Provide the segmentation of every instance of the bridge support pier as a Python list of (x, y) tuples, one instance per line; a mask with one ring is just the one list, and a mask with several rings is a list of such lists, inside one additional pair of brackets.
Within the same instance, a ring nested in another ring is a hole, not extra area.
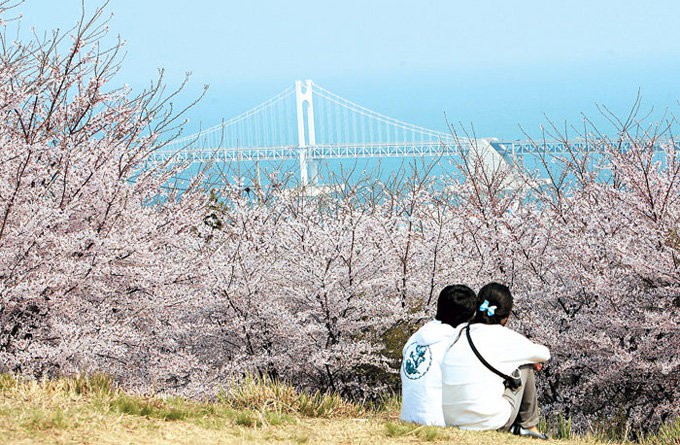
[(299, 161), (300, 177), (300, 181), (302, 186), (307, 186), (309, 182), (308, 173), (308, 169), (307, 152), (304, 148), (299, 150)]
[(300, 177), (302, 186), (317, 186), (319, 182), (318, 179), (318, 161), (315, 160), (308, 157), (307, 149), (299, 149), (299, 157)]
[(521, 186), (521, 182), (514, 172), (515, 164), (510, 162), (501, 155), (494, 146), (495, 139), (483, 138), (485, 139), (477, 139), (471, 147), (471, 154), (474, 160), (481, 161), (485, 172), (490, 175), (500, 172), (504, 173), (504, 179), (502, 184), (502, 188), (515, 189)]
[(318, 161), (314, 159), (308, 159), (307, 162), (308, 162), (309, 172), (309, 179), (311, 183), (314, 187), (319, 185), (318, 170)]

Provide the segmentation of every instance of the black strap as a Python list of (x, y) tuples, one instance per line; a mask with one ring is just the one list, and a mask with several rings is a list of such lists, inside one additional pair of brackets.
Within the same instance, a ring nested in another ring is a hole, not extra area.
[(476, 348), (473, 343), (470, 334), (470, 325), (468, 324), (465, 328), (468, 341), (471, 348), (474, 353), (484, 366), (493, 372), (501, 377), (505, 380), (509, 380), (513, 378), (499, 371), (488, 363), (481, 355)]

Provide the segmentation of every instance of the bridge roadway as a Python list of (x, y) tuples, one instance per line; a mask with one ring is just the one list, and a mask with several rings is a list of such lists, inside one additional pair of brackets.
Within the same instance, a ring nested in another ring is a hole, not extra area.
[(308, 159), (317, 160), (359, 158), (419, 157), (427, 157), (448, 156), (460, 153), (461, 147), (440, 142), (421, 142), (419, 143), (384, 143), (364, 144), (316, 145), (301, 148), (297, 146), (264, 147), (222, 148), (208, 148), (181, 150), (174, 153), (167, 151), (159, 150), (152, 155), (152, 159), (158, 162), (170, 161), (175, 162), (222, 162), (297, 160), (303, 152)]
[[(584, 142), (577, 142), (566, 144), (561, 142), (545, 143), (538, 143), (527, 141), (499, 141), (495, 139), (472, 140), (462, 139), (455, 142), (452, 140), (433, 142), (372, 143), (368, 144), (319, 144), (305, 147), (293, 146), (226, 148), (187, 148), (173, 152), (161, 149), (151, 154), (151, 161), (156, 162), (198, 163), (217, 162), (267, 161), (298, 160), (304, 152), (307, 159), (317, 161), (333, 159), (370, 158), (455, 156), (466, 152), (479, 145), (490, 145), (504, 158), (520, 155), (547, 153), (559, 154), (571, 150), (587, 151), (591, 144)], [(672, 144), (676, 152), (680, 150), (680, 142), (659, 142), (655, 146), (655, 151), (663, 151)], [(632, 148), (631, 143), (623, 143), (620, 148), (627, 150)], [(595, 151), (602, 148), (595, 144)]]

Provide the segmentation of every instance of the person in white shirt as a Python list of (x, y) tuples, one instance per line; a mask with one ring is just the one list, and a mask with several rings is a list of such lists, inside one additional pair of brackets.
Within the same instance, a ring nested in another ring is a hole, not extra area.
[[(442, 399), (445, 424), (471, 430), (492, 430), (511, 431), (516, 434), (548, 439), (535, 428), (538, 423), (538, 408), (533, 368), (540, 369), (541, 364), (551, 357), (547, 347), (534, 343), (522, 335), (505, 327), (511, 313), (513, 299), (509, 289), (502, 284), (490, 283), (479, 290), (478, 299), (479, 308), (473, 319), (463, 329), (462, 334), (447, 351), (442, 363), (443, 394)], [(492, 371), (475, 354), (467, 338), (467, 328), (472, 343), (485, 361), (502, 374), (510, 375), (519, 368), (522, 384), (515, 390), (505, 387), (503, 378)]]
[(474, 291), (465, 285), (452, 285), (444, 288), (439, 295), (435, 319), (427, 323), (411, 336), (404, 346), (401, 370), (402, 394), (401, 420), (426, 425), (445, 426), (442, 408), (442, 385), (441, 362), (445, 353), (460, 332), (458, 326), (471, 319), (475, 312), (477, 301)]

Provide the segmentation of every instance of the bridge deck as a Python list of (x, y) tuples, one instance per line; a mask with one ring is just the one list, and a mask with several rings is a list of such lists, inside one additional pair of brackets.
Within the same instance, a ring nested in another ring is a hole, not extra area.
[[(227, 148), (189, 148), (175, 152), (160, 150), (151, 155), (150, 160), (156, 162), (225, 162), (298, 160), (304, 151), (306, 158), (316, 160), (362, 158), (422, 157), (454, 156), (467, 151), (476, 145), (476, 141), (462, 140), (455, 144), (451, 141), (427, 142), (416, 142), (332, 145), (318, 145), (302, 148), (295, 146)], [(571, 150), (584, 151), (597, 151), (602, 149), (601, 145), (578, 142), (569, 144), (561, 143), (544, 143), (538, 144), (525, 141), (497, 142), (492, 140), (491, 145), (501, 156), (507, 156), (546, 153), (560, 154)], [(662, 151), (673, 146), (675, 151), (680, 151), (680, 141), (655, 144), (655, 150)], [(623, 143), (620, 149), (627, 150), (634, 148), (630, 143)]]
[(217, 148), (187, 149), (174, 152), (160, 150), (151, 155), (151, 159), (158, 162), (169, 160), (173, 162), (202, 162), (219, 161), (224, 162), (297, 160), (303, 151), (309, 159), (319, 160), (330, 159), (365, 158), (409, 157), (426, 157), (449, 156), (459, 154), (461, 150), (469, 150), (469, 143), (454, 145), (439, 142), (409, 143), (329, 145), (318, 145), (302, 148), (295, 146), (271, 147)]

